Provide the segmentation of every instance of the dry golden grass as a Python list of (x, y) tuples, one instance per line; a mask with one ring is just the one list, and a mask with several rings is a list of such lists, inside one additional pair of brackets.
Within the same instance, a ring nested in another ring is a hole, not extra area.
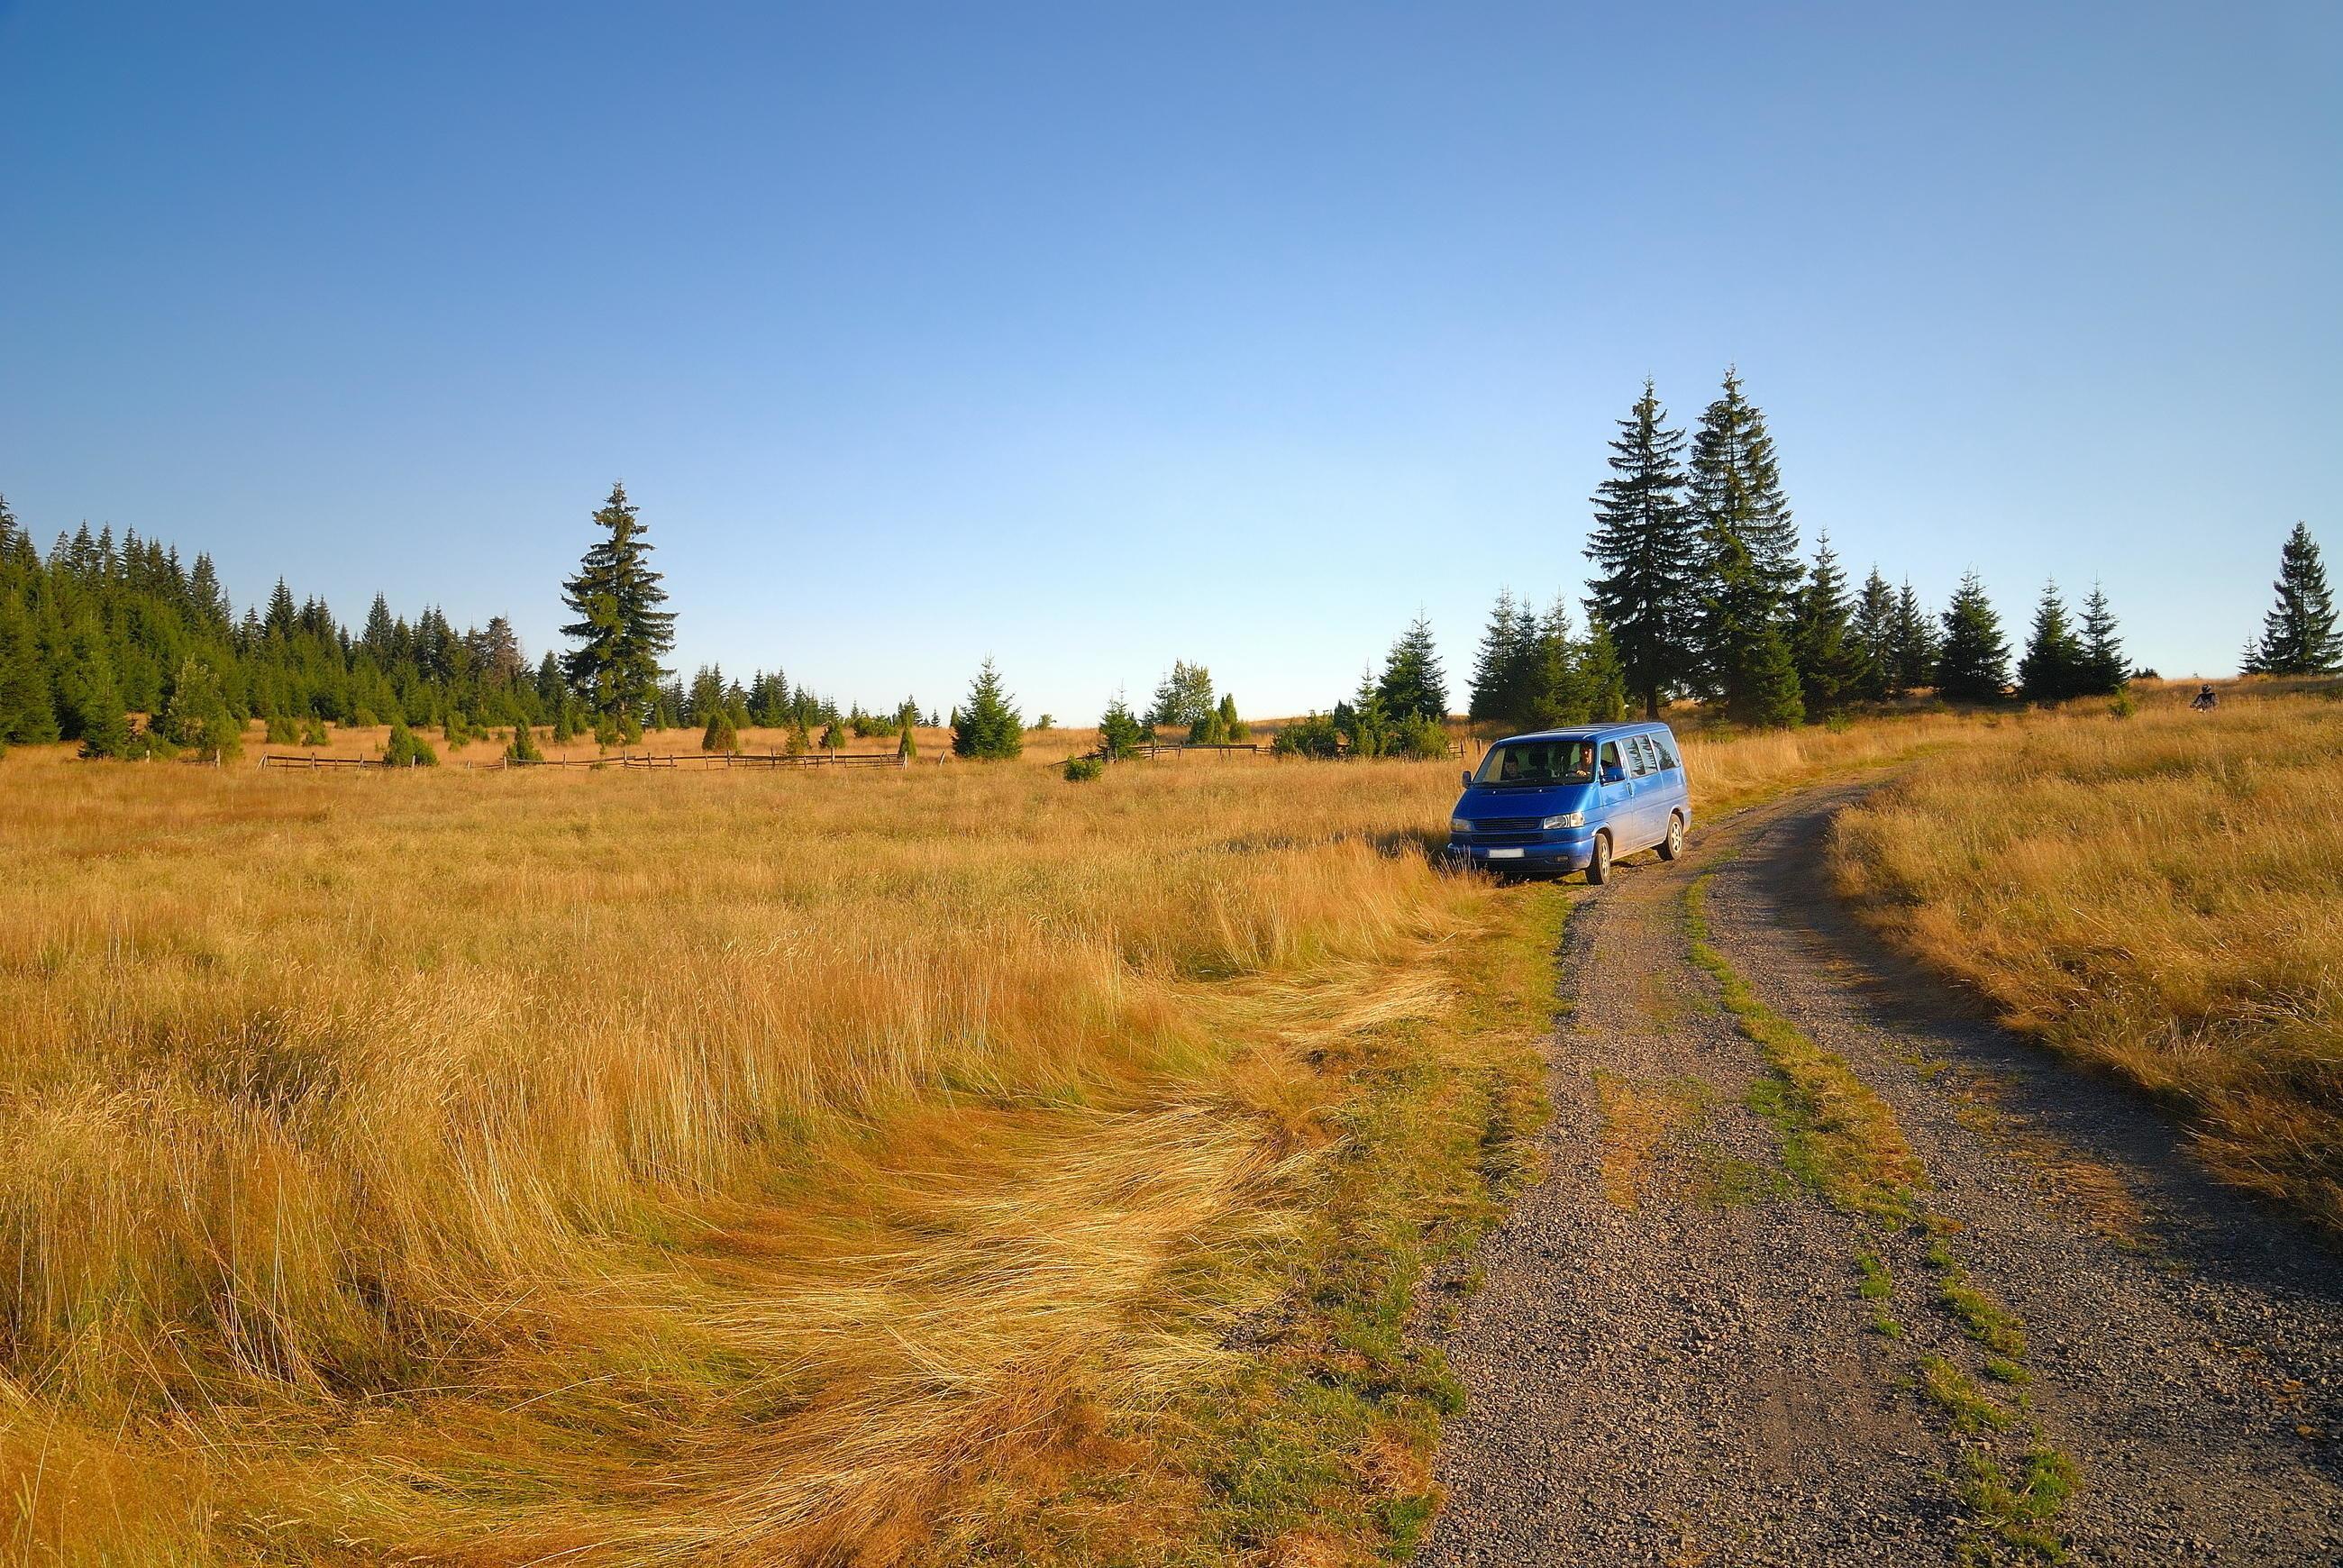
[[(1455, 787), (1451, 765), (1238, 760), (1121, 765), (1097, 785), (1066, 786), (1047, 764), (1067, 747), (1037, 746), (1025, 764), (801, 774), (439, 771), (355, 775), (75, 762), (54, 749), (0, 760), (0, 833), (15, 852), (0, 900), (0, 1552), (33, 1562), (882, 1562), (921, 1550), (936, 1520), (970, 1561), (1019, 1496), (1079, 1473), (1154, 1464), (1150, 1426), (1235, 1451), (1287, 1428), (1260, 1411), (1305, 1377), (1203, 1414), (1181, 1402), (1262, 1361), (1232, 1328), (1280, 1301), (1280, 1366), (1418, 1366), (1399, 1330), (1312, 1326), (1312, 1303), (1350, 1297), (1404, 1313), (1414, 1237), (1465, 1237), (1512, 1179), (1544, 964), (1539, 893), (1441, 873), (1428, 861)], [(1896, 731), (1696, 742), (1687, 749), (1704, 806), (1897, 752), (1933, 734), (1918, 720)], [(1442, 1380), (1423, 1366), (1403, 1412), (1368, 1410), (1362, 1452), (1421, 1452)], [(1346, 1460), (1294, 1468), (1298, 1497), (1413, 1472)], [(1112, 1538), (1131, 1522), (1071, 1483), (1061, 1515)], [(1154, 1496), (1171, 1540), (1212, 1489), (1183, 1483)], [(1247, 1503), (1310, 1540), (1320, 1501)], [(1357, 1515), (1403, 1534), (1430, 1504), (1416, 1497)], [(1343, 1286), (1296, 1290), (1300, 1254)]]
[(2228, 691), (2216, 713), (2187, 712), (2177, 690), (2159, 692), (2131, 719), (2114, 720), (2100, 705), (2007, 729), (2004, 744), (1933, 758), (1841, 820), (1834, 857), (1839, 878), (1909, 950), (1982, 992), (2016, 1026), (2118, 1072), (2186, 1111), (2206, 1155), (2231, 1178), (2343, 1225), (2343, 711), (2329, 691), (2252, 683)]

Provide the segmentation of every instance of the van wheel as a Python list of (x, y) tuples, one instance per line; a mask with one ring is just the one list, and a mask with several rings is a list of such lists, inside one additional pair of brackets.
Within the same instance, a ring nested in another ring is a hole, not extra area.
[(1671, 813), (1666, 836), (1658, 847), (1659, 857), (1665, 861), (1675, 861), (1681, 854), (1684, 847), (1685, 829), (1681, 813)]
[(1591, 859), (1585, 873), (1588, 885), (1603, 885), (1609, 879), (1612, 867), (1612, 847), (1609, 834), (1605, 832), (1597, 834), (1594, 841)]

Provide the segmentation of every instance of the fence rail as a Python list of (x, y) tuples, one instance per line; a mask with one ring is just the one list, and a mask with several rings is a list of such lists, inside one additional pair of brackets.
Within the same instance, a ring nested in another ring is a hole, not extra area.
[[(671, 769), (745, 768), (772, 769), (826, 767), (908, 767), (908, 760), (894, 753), (799, 754), (709, 753), (659, 755), (622, 753), (614, 757), (516, 760), (508, 757), (487, 762), (458, 759), (449, 765), (469, 769), (501, 770), (515, 769)], [(264, 753), (258, 760), (262, 768), (293, 769), (391, 768), (397, 765), (377, 758), (324, 757), (303, 753)]]
[[(1125, 759), (1152, 759), (1192, 752), (1234, 753), (1252, 755), (1278, 755), (1273, 745), (1266, 743), (1232, 744), (1155, 743), (1137, 746), (1126, 754)], [(1115, 760), (1102, 745), (1080, 756), (1104, 761)], [(1451, 740), (1446, 754), (1452, 758), (1463, 758), (1467, 754), (1463, 742)], [(1334, 753), (1332, 759), (1350, 759), (1357, 754), (1345, 747)]]
[[(906, 768), (911, 762), (896, 753), (836, 753), (832, 754), (736, 753), (636, 754), (622, 752), (614, 757), (516, 760), (505, 757), (490, 762), (458, 760), (448, 765), (470, 769), (779, 769), (809, 768)], [(333, 757), (266, 752), (259, 759), (259, 767), (296, 769), (388, 768), (397, 766), (379, 758)], [(1277, 754), (1270, 743), (1202, 744), (1166, 743), (1141, 745), (1129, 757), (1150, 759), (1196, 752), (1255, 756)], [(1467, 754), (1463, 743), (1451, 741), (1448, 756), (1461, 759)], [(1103, 747), (1080, 755), (1110, 761)], [(1335, 759), (1347, 759), (1356, 755), (1347, 749), (1335, 753)]]

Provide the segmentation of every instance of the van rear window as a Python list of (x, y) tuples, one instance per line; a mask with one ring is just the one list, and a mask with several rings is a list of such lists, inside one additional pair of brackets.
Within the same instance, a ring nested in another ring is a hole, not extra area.
[(1594, 745), (1584, 739), (1561, 740), (1509, 742), (1492, 748), (1475, 776), (1475, 783), (1486, 785), (1548, 786), (1589, 783), (1594, 778)]

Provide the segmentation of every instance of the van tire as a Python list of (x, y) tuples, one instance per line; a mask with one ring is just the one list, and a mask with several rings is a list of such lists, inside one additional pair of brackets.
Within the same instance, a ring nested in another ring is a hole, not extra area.
[(1597, 834), (1594, 841), (1591, 858), (1585, 872), (1587, 883), (1592, 886), (1603, 885), (1610, 879), (1612, 862), (1612, 844), (1607, 831)]
[(1672, 812), (1665, 835), (1657, 848), (1661, 860), (1673, 862), (1678, 859), (1683, 850), (1685, 829), (1681, 812)]

